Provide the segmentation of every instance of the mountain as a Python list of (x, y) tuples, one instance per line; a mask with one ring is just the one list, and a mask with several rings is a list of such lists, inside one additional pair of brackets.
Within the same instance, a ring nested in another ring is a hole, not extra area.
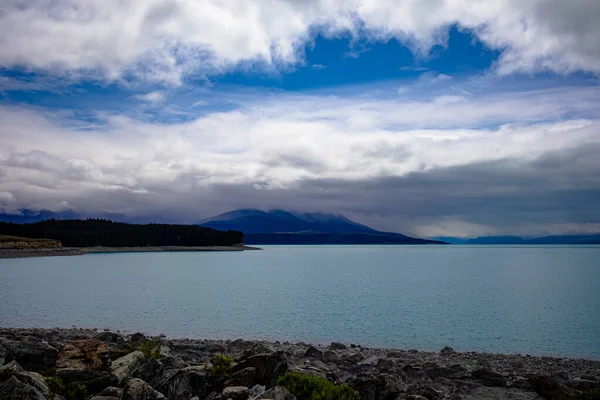
[(409, 237), (398, 233), (381, 232), (353, 221), (340, 214), (312, 213), (299, 213), (277, 209), (266, 211), (251, 209), (240, 209), (221, 214), (200, 222), (202, 226), (220, 230), (235, 230), (244, 232), (244, 240), (246, 244), (407, 244), (433, 244), (442, 242)]
[(124, 214), (100, 212), (92, 214), (80, 213), (70, 210), (55, 212), (47, 210), (42, 210), (36, 211), (27, 209), (19, 210), (19, 214), (0, 213), (0, 222), (27, 223), (33, 223), (53, 219), (66, 220), (77, 219), (98, 218), (110, 220), (114, 222), (125, 222), (126, 218)]
[(586, 244), (600, 244), (600, 235), (556, 235), (554, 236), (530, 237), (508, 236), (488, 236), (472, 238), (436, 237), (435, 240), (441, 240), (448, 243), (457, 244), (482, 245), (563, 245)]

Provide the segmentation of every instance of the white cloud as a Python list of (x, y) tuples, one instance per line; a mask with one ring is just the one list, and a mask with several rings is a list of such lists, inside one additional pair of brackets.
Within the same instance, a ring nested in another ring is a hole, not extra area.
[[(327, 36), (348, 32), (353, 35), (362, 35), (374, 40), (386, 40), (393, 37), (411, 46), (416, 53), (424, 54), (433, 44), (444, 44), (449, 26), (456, 24), (462, 29), (471, 29), (485, 45), (503, 52), (497, 69), (500, 73), (550, 71), (565, 73), (582, 70), (600, 74), (599, 24), (600, 4), (597, 0), (580, 0), (574, 3), (561, 0), (504, 0), (500, 1), (452, 0), (413, 1), (409, 0), (350, 0), (342, 2), (331, 0), (294, 1), (290, 0), (198, 1), (176, 0), (39, 0), (32, 2), (4, 0), (0, 17), (0, 65), (4, 67), (19, 66), (69, 75), (84, 74), (111, 80), (134, 77), (177, 85), (183, 77), (190, 75), (197, 77), (226, 70), (232, 66), (245, 61), (259, 62), (270, 68), (297, 62), (302, 58), (304, 45), (316, 30)], [(355, 50), (347, 54), (357, 56)]]
[(164, 101), (165, 97), (165, 96), (164, 92), (160, 91), (153, 91), (155, 92), (151, 92), (144, 94), (142, 94), (134, 95), (133, 98), (146, 102), (152, 103), (155, 104)]

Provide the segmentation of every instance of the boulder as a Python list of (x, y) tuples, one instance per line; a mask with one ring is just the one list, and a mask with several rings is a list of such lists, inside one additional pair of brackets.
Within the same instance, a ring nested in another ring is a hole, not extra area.
[(349, 379), (346, 383), (347, 384), (359, 393), (361, 400), (383, 400), (394, 399), (402, 390), (402, 382), (399, 377), (386, 374), (375, 374), (369, 373), (367, 374), (360, 374), (357, 376)]
[(171, 357), (149, 360), (141, 365), (133, 372), (132, 377), (141, 379), (150, 384), (155, 389), (164, 381), (168, 380), (176, 374), (178, 370), (186, 366), (182, 362)]
[(65, 384), (76, 382), (84, 384), (87, 388), (89, 393), (97, 393), (110, 386), (116, 386), (118, 383), (118, 379), (108, 371), (91, 371), (83, 370), (79, 371), (71, 370), (65, 370), (63, 371), (57, 372), (57, 376), (62, 379)]
[(131, 342), (138, 344), (144, 343), (144, 342), (148, 341), (147, 337), (141, 333), (138, 332), (138, 333), (133, 334), (130, 339)]
[(17, 361), (25, 370), (38, 372), (46, 370), (54, 366), (58, 357), (59, 351), (41, 339), (31, 336), (27, 336), (19, 340), (9, 340), (0, 336), (0, 348), (3, 348), (5, 363), (13, 361)]
[(208, 378), (207, 373), (204, 366), (190, 366), (177, 371), (162, 382), (155, 388), (171, 400), (187, 400), (194, 396), (198, 396), (201, 398), (205, 398), (208, 392), (207, 388)]
[(584, 392), (600, 389), (600, 382), (594, 380), (578, 379), (571, 379), (565, 383), (568, 387)]
[(462, 396), (462, 400), (543, 400), (540, 396), (533, 392), (522, 391), (514, 388), (484, 387), (478, 387), (469, 393)]
[(47, 400), (47, 398), (34, 387), (21, 381), (14, 376), (12, 376), (2, 383), (0, 383), (0, 399), (5, 400)]
[[(258, 397), (265, 393), (266, 389), (265, 386), (260, 385), (256, 385), (252, 387), (249, 390), (250, 395), (253, 399)], [(244, 385), (239, 385), (242, 386)]]
[(235, 372), (229, 376), (225, 382), (224, 387), (232, 386), (230, 387), (237, 386), (241, 386), (252, 387), (256, 374), (256, 369), (253, 367), (248, 367), (241, 370)]
[(323, 356), (323, 352), (319, 350), (312, 346), (309, 346), (304, 355), (304, 357), (309, 358), (313, 358), (321, 360)]
[(237, 386), (235, 387), (226, 387), (223, 391), (222, 395), (223, 399), (240, 400), (248, 400), (249, 394), (249, 389), (246, 387), (241, 386)]
[(98, 392), (97, 396), (114, 397), (121, 398), (123, 394), (123, 389), (116, 387), (111, 386), (106, 388), (99, 393)]
[(491, 387), (506, 387), (507, 383), (505, 377), (501, 374), (486, 368), (482, 368), (474, 371), (471, 374), (472, 378), (482, 383), (483, 385)]
[(110, 355), (107, 345), (103, 342), (97, 339), (85, 339), (81, 340), (76, 340), (66, 344), (59, 353), (56, 363), (57, 372), (66, 371), (105, 371), (109, 370), (111, 362)]
[(259, 399), (285, 400), (296, 400), (296, 397), (292, 394), (286, 389), (282, 387), (277, 386), (270, 389), (261, 395)]
[(113, 361), (110, 368), (111, 373), (116, 376), (119, 384), (132, 375), (135, 370), (143, 363), (144, 359), (143, 354), (139, 351), (135, 351)]
[(440, 350), (440, 355), (446, 357), (446, 356), (450, 356), (456, 354), (456, 353), (453, 348), (449, 346), (446, 346)]
[(337, 342), (332, 342), (329, 347), (334, 350), (344, 350), (348, 347), (345, 344)]
[(527, 378), (524, 389), (533, 391), (545, 399), (568, 399), (576, 396), (577, 392), (573, 389), (569, 388), (556, 380), (546, 376), (531, 376)]
[(269, 388), (275, 386), (276, 379), (286, 373), (288, 369), (288, 363), (284, 353), (280, 351), (278, 352), (255, 355), (241, 361), (233, 367), (232, 372), (236, 372), (249, 367), (255, 368), (256, 373), (255, 378), (253, 383), (263, 385)]
[(103, 332), (101, 332), (97, 333), (94, 337), (95, 339), (100, 340), (106, 343), (118, 343), (122, 338), (119, 334), (107, 331)]
[(145, 382), (139, 379), (134, 378), (129, 380), (128, 380), (123, 389), (123, 395), (122, 400), (162, 400), (166, 398), (162, 394), (155, 390), (149, 385)]
[(35, 372), (24, 371), (21, 367), (17, 362), (13, 360), (6, 365), (0, 367), (0, 382), (4, 381), (12, 376), (16, 377), (19, 381), (25, 384), (32, 386), (45, 396), (49, 396), (50, 392), (46, 384), (45, 380), (43, 376)]

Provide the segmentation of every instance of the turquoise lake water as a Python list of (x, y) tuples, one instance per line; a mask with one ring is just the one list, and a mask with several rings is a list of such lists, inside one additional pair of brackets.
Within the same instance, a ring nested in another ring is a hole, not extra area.
[(166, 334), (171, 337), (268, 339), (325, 343), (336, 341), (372, 346), (438, 350), (447, 345), (456, 349), (511, 353), (577, 356), (600, 359), (600, 246), (563, 247), (559, 246), (476, 247), (466, 246), (273, 246), (261, 251), (238, 252), (132, 253), (101, 254), (81, 256), (0, 260), (0, 327), (93, 327)]

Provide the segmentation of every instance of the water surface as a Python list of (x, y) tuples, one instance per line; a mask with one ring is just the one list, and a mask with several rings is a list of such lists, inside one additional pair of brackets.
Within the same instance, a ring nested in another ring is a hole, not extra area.
[(339, 341), (375, 346), (438, 350), (447, 344), (459, 350), (578, 356), (600, 358), (600, 246), (518, 246), (514, 247), (494, 246), (274, 246), (255, 252), (116, 253), (79, 256), (0, 260), (0, 326), (7, 327), (93, 327), (166, 334), (173, 337), (236, 338), (322, 342)]

